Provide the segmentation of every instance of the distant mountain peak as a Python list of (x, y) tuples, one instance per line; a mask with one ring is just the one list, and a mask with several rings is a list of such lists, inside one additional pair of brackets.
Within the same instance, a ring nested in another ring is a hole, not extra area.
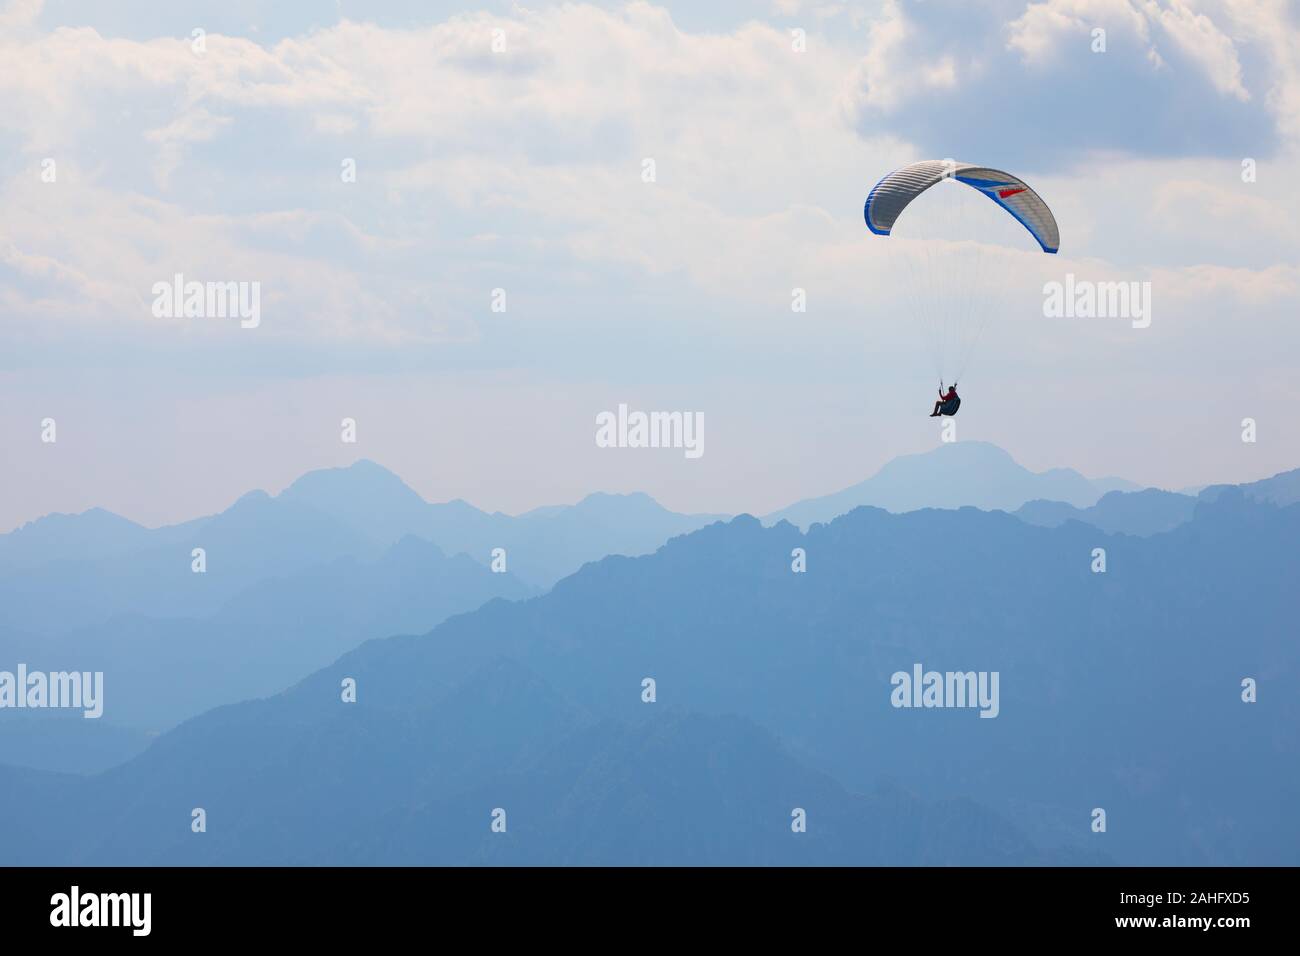
[(1012, 511), (1037, 498), (1065, 502), (1080, 508), (1090, 506), (1115, 484), (1100, 487), (1073, 469), (1055, 468), (1037, 474), (1017, 462), (1007, 451), (987, 441), (948, 442), (928, 451), (898, 457), (885, 464), (870, 478), (830, 495), (804, 500), (764, 518), (769, 524), (784, 519), (804, 528), (815, 522), (824, 523), (861, 505), (871, 505), (896, 513), (930, 508), (955, 509), (968, 506), (986, 510)]
[(253, 489), (241, 495), (231, 506), (230, 510), (260, 505), (271, 500), (271, 496), (265, 490), (259, 489)]
[(382, 495), (390, 498), (395, 495), (424, 502), (422, 498), (401, 479), (398, 475), (369, 459), (359, 459), (349, 465), (310, 471), (302, 475), (278, 496), (284, 498), (310, 498), (325, 494), (345, 494)]
[(1084, 477), (1075, 469), (1058, 467), (1049, 469), (1037, 474), (1043, 476), (1053, 476)]
[(1257, 481), (1236, 485), (1210, 485), (1198, 491), (1198, 497), (1204, 500), (1212, 500), (1224, 493), (1225, 489), (1237, 487), (1248, 497), (1278, 505), (1285, 505), (1300, 502), (1300, 469), (1292, 469)]
[(34, 529), (54, 529), (75, 524), (82, 526), (90, 525), (103, 528), (144, 529), (141, 525), (106, 509), (97, 506), (78, 513), (53, 512), (24, 523), (9, 533), (30, 532)]

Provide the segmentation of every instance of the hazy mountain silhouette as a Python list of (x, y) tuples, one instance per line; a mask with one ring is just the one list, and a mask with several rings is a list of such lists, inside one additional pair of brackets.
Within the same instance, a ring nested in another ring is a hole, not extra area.
[(94, 508), (77, 515), (54, 513), (26, 524), (8, 534), (0, 535), (0, 571), (6, 572), (21, 568), (33, 567), (70, 556), (93, 560), (127, 554), (147, 547), (150, 531), (142, 526), (100, 508)]
[[(869, 795), (849, 793), (826, 774), (813, 771), (782, 749), (774, 737), (744, 718), (666, 712), (662, 720), (631, 725), (607, 719), (565, 739), (534, 766), (501, 775), (465, 793), (390, 815), (391, 840), (376, 847), (366, 863), (415, 865), (432, 862), (520, 865), (831, 865), (1089, 864), (1106, 860), (1099, 854), (1039, 850), (1012, 824), (970, 801), (956, 800), (930, 805), (901, 790), (887, 788)], [(488, 808), (515, 808), (506, 835), (489, 833), (486, 823)], [(790, 826), (797, 807), (807, 814), (807, 831), (796, 834)]]
[[(0, 765), (66, 772), (97, 773), (125, 762), (144, 751), (154, 739), (154, 735), (134, 728), (124, 727), (106, 719), (85, 720), (80, 710), (6, 710), (0, 718)], [(2, 668), (12, 672), (15, 665), (11, 658)]]
[[(261, 492), (250, 492), (221, 514), (175, 527), (149, 531), (143, 539), (133, 530), (128, 536), (144, 546), (122, 546), (106, 554), (109, 546), (101, 541), (98, 557), (60, 550), (48, 562), (15, 570), (0, 577), (0, 629), (49, 634), (102, 625), (111, 616), (124, 613), (184, 617), (202, 616), (213, 612), (243, 590), (266, 578), (288, 575), (344, 557), (373, 558), (383, 549), (322, 512), (293, 502), (280, 502)], [(207, 573), (193, 574), (191, 552), (198, 547), (206, 552)], [(85, 539), (81, 533), (60, 535), (60, 541), (75, 542)], [(42, 521), (11, 534), (35, 534)]]
[(1226, 491), (1236, 488), (1248, 498), (1278, 505), (1288, 505), (1300, 502), (1300, 468), (1276, 474), (1269, 478), (1239, 485), (1212, 485), (1200, 491), (1198, 497), (1207, 500), (1213, 500)]
[(1110, 533), (1148, 535), (1167, 531), (1191, 519), (1198, 501), (1191, 496), (1150, 488), (1134, 492), (1108, 492), (1089, 508), (1078, 508), (1063, 502), (1037, 500), (1028, 502), (1014, 512), (1015, 516), (1032, 524), (1053, 527), (1071, 520), (1080, 521)]
[[(79, 515), (51, 515), (0, 537), (0, 668), (104, 671), (108, 709), (101, 721), (44, 721), (48, 711), (0, 731), (0, 763), (87, 772), (111, 766), (142, 750), (154, 733), (214, 706), (277, 692), (367, 639), (405, 632), (422, 633), (451, 614), (465, 612), (494, 597), (517, 598), (532, 593), (519, 568), (544, 584), (608, 553), (643, 553), (714, 518), (675, 515), (644, 495), (592, 495), (575, 505), (539, 509), (518, 517), (482, 512), (461, 501), (430, 506), (393, 474), (370, 461), (306, 474), (278, 496), (250, 491), (222, 513), (151, 530), (97, 508)], [(506, 548), (508, 573), (491, 573), (486, 565), (494, 547)], [(201, 547), (206, 552), (207, 572), (193, 573), (191, 551)]]
[[(681, 515), (665, 510), (646, 495), (592, 495), (575, 505), (540, 509), (518, 517), (482, 512), (461, 501), (430, 505), (390, 472), (367, 460), (348, 467), (309, 472), (276, 497), (251, 491), (222, 513), (151, 531), (97, 508), (78, 515), (50, 515), (0, 537), (0, 628), (43, 634), (96, 626), (115, 613), (135, 613), (158, 617), (191, 617), (209, 614), (251, 585), (347, 557), (371, 561), (404, 536), (413, 535), (436, 543), (448, 556), (463, 552), (486, 566), (494, 548), (506, 548), (508, 570), (532, 587), (545, 587), (584, 564), (612, 553), (639, 554), (654, 550), (668, 538), (718, 520), (715, 515)], [(191, 573), (191, 550), (203, 547), (207, 557), (207, 573)]]
[[(423, 674), (406, 675), (425, 702), (413, 708), (366, 701), (340, 706), (298, 695), (222, 708), (166, 734), (148, 752), (124, 767), (87, 779), (0, 768), (0, 860), (9, 865), (43, 863), (223, 865), (238, 864), (799, 864), (803, 863), (1012, 864), (1105, 862), (1104, 854), (1038, 850), (1015, 825), (966, 800), (944, 800), (933, 806), (896, 788), (858, 796), (793, 758), (772, 736), (744, 718), (678, 713), (666, 708), (656, 720), (630, 723), (596, 718), (565, 700), (535, 674), (512, 661), (487, 662), (451, 688)], [(208, 832), (195, 835), (188, 825), (193, 805), (207, 811)], [(488, 826), (497, 807), (506, 811), (507, 831), (494, 835)], [(796, 835), (790, 825), (796, 807), (808, 815), (808, 832)], [(14, 839), (18, 812), (33, 829)]]
[[(643, 676), (657, 677), (660, 701), (699, 712), (743, 714), (768, 728), (850, 789), (865, 790), (883, 773), (926, 796), (968, 796), (1025, 822), (1042, 839), (1090, 835), (1084, 819), (1095, 805), (1107, 808), (1113, 822), (1104, 849), (1127, 862), (1233, 862), (1297, 859), (1300, 826), (1279, 811), (1300, 778), (1295, 736), (1278, 730), (1296, 717), (1300, 651), (1289, 636), (1293, 609), (1287, 584), (1297, 569), (1290, 541), (1300, 529), (1300, 509), (1263, 507), (1236, 496), (1200, 508), (1190, 523), (1153, 538), (1113, 537), (1079, 524), (1043, 530), (998, 513), (925, 511), (899, 516), (864, 508), (804, 536), (788, 525), (765, 529), (746, 517), (674, 540), (650, 558), (605, 560), (566, 580), (544, 597), (520, 604), (495, 603), (444, 624), (433, 636), (380, 642), (332, 667), (320, 693), (343, 673), (365, 669), (367, 683), (389, 700), (404, 700), (405, 685), (392, 676), (425, 669), (453, 682), (495, 654), (521, 661), (567, 697), (594, 713), (632, 721), (646, 712), (633, 690)], [(888, 705), (889, 675), (916, 662), (941, 670), (1000, 670), (1004, 697), (999, 718), (984, 721), (970, 711), (897, 711)], [(1269, 687), (1270, 707), (1241, 703), (1240, 680), (1251, 676)], [(807, 548), (809, 573), (790, 573), (790, 550)], [(1095, 547), (1108, 550), (1107, 573), (1090, 572)], [(932, 556), (953, 555), (941, 568)]]
[[(312, 862), (1012, 863), (1114, 860), (1125, 863), (1295, 864), (1300, 858), (1300, 823), (1292, 811), (1300, 783), (1300, 647), (1293, 638), (1300, 506), (1280, 508), (1225, 491), (1167, 534), (1115, 536), (1077, 522), (1046, 529), (997, 512), (925, 510), (900, 515), (865, 507), (804, 533), (744, 516), (673, 539), (652, 555), (592, 562), (539, 598), (489, 602), (424, 634), (368, 642), (279, 696), (212, 710), (171, 730), (135, 760), (86, 780), (9, 769), (0, 774), (0, 848), (6, 862), (173, 863)], [(890, 674), (925, 669), (1000, 672), (1000, 714), (983, 720), (975, 709), (892, 708)], [(508, 812), (508, 833), (491, 834), (489, 813), (498, 806)], [(792, 808), (808, 811), (809, 833), (790, 833)], [(188, 830), (194, 806), (208, 810), (208, 833)], [(1259, 703), (1242, 703), (1241, 680), (1259, 681)], [(792, 549), (806, 550), (807, 573), (791, 573)], [(357, 703), (339, 700), (344, 678), (356, 680)], [(1107, 832), (1091, 832), (1096, 807), (1107, 812)], [(646, 677), (656, 680), (657, 703), (641, 700)], [(1106, 573), (1092, 573), (1096, 547), (1106, 549)]]
[(1241, 485), (1212, 485), (1195, 492), (1172, 492), (1149, 488), (1138, 491), (1112, 491), (1105, 494), (1091, 507), (1079, 508), (1062, 501), (1035, 500), (1026, 503), (1013, 513), (1033, 525), (1056, 526), (1070, 520), (1077, 520), (1109, 532), (1146, 535), (1167, 531), (1190, 519), (1198, 503), (1214, 501), (1225, 491), (1239, 492), (1249, 499), (1280, 505), (1300, 503), (1300, 470), (1292, 470), (1262, 480)]
[(280, 496), (283, 500), (305, 504), (385, 544), (406, 534), (416, 534), (435, 542), (449, 553), (465, 552), (486, 564), (494, 548), (505, 548), (509, 568), (532, 586), (547, 587), (586, 563), (614, 553), (634, 555), (651, 552), (670, 537), (691, 531), (724, 517), (720, 515), (683, 515), (667, 511), (646, 494), (591, 494), (575, 505), (542, 507), (517, 516), (484, 512), (461, 500), (430, 505), (388, 471), (370, 461), (360, 461), (346, 468), (319, 470), (303, 476)]
[(768, 525), (785, 520), (805, 529), (816, 521), (824, 523), (859, 506), (872, 506), (899, 513), (926, 508), (954, 508), (972, 506), (986, 510), (1014, 510), (1035, 499), (1065, 502), (1080, 508), (1090, 506), (1108, 491), (1137, 489), (1137, 485), (1115, 478), (1089, 480), (1071, 469), (1054, 469), (1040, 473), (1029, 472), (996, 445), (982, 442), (957, 442), (941, 445), (930, 452), (894, 458), (870, 478), (834, 494), (800, 501), (763, 518)]
[[(105, 721), (139, 731), (158, 731), (218, 705), (272, 694), (331, 662), (364, 640), (406, 632), (423, 632), (453, 614), (470, 611), (494, 597), (517, 598), (532, 593), (512, 575), (496, 573), (463, 555), (449, 558), (430, 542), (407, 536), (374, 562), (345, 558), (280, 578), (269, 578), (246, 589), (209, 617), (198, 619), (162, 619), (136, 615), (117, 615), (104, 626), (59, 635), (15, 640), (0, 636), (0, 661), (23, 661), (32, 670), (105, 672)], [(52, 769), (83, 769), (84, 765), (65, 762), (61, 754), (50, 754), (61, 762), (39, 764)], [(0, 742), (0, 762), (31, 763), (11, 758)], [(88, 734), (95, 721), (82, 721)]]

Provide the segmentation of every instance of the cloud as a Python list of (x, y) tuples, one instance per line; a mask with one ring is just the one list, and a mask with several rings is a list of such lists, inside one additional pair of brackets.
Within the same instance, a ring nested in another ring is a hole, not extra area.
[[(722, 294), (746, 284), (746, 264), (727, 251), (756, 222), (766, 254), (779, 255), (783, 212), (843, 186), (858, 191), (867, 149), (817, 92), (840, 81), (853, 60), (842, 53), (798, 58), (786, 32), (754, 23), (724, 37), (681, 33), (664, 10), (636, 3), (617, 14), (586, 7), (563, 7), (507, 19), (485, 14), (463, 15), (429, 28), (390, 30), (352, 22), (263, 48), (248, 40), (209, 35), (203, 57), (178, 40), (127, 41), (63, 28), (14, 48), (27, 84), (47, 101), (12, 121), (31, 151), (41, 141), (60, 143), (61, 180), (42, 191), (24, 176), (8, 184), (13, 241), (138, 290), (178, 270), (239, 279), (274, 273), (310, 322), (290, 322), (303, 332), (352, 327), (359, 333), (424, 338), (443, 325), (393, 301), (436, 301), (462, 325), (495, 285), (556, 279), (571, 262), (631, 267), (651, 275), (684, 274)], [(495, 232), (517, 251), (528, 247), (537, 267), (477, 255), (457, 238)], [(71, 222), (45, 215), (56, 196), (81, 231), (113, 237), (104, 247), (69, 240)], [(810, 146), (835, 160), (811, 186), (800, 169)], [(357, 156), (359, 183), (342, 186), (337, 171), (344, 156)], [(363, 224), (381, 211), (391, 238), (385, 242)], [(641, 182), (641, 162), (647, 155), (657, 162), (659, 183)], [(505, 31), (507, 54), (491, 53), (492, 29)], [(318, 226), (353, 216), (357, 223), (342, 232)], [(140, 176), (140, 158), (151, 153), (152, 178)], [(110, 109), (98, 107), (103, 90), (115, 90)]]
[[(852, 105), (860, 130), (892, 129), (921, 146), (925, 153), (995, 163), (1010, 156), (1031, 169), (1082, 163), (1101, 152), (1148, 156), (1266, 156), (1280, 153), (1293, 127), (1277, 95), (1259, 96), (1282, 71), (1278, 55), (1250, 39), (1259, 23), (1243, 23), (1246, 11), (1232, 4), (1194, 4), (1187, 0), (1044, 0), (1027, 3), (993, 1), (935, 15), (927, 4), (887, 3), (871, 28), (871, 47), (863, 62)], [(1274, 6), (1262, 11), (1274, 30), (1296, 42), (1297, 31)], [(1093, 31), (1104, 31), (1105, 50), (1097, 49)]]
[(7, 0), (5, 4), (0, 7), (0, 32), (11, 35), (19, 31), (30, 30), (35, 27), (44, 7), (44, 0)]
[[(71, 26), (3, 41), (17, 66), (0, 83), (26, 105), (3, 119), (29, 157), (52, 148), (60, 161), (60, 182), (45, 186), (26, 169), (4, 185), (1, 234), (18, 253), (59, 264), (66, 276), (96, 277), (94, 310), (83, 288), (67, 285), (66, 323), (139, 322), (141, 291), (178, 271), (202, 278), (264, 281), (270, 311), (262, 332), (299, 341), (462, 345), (492, 340), (489, 290), (502, 286), (536, 321), (585, 327), (601, 316), (569, 301), (610, 302), (635, 286), (682, 313), (703, 312), (744, 336), (744, 315), (787, 313), (792, 287), (807, 287), (819, 307), (852, 317), (868, 288), (872, 309), (890, 310), (902, 294), (859, 222), (860, 201), (878, 175), (929, 151), (1004, 164), (1029, 176), (1062, 218), (1066, 254), (1167, 268), (1217, 261), (1264, 269), (1295, 246), (1296, 201), (1265, 160), (1259, 184), (1242, 190), (1233, 162), (1202, 163), (1200, 111), (1179, 142), (1161, 141), (1149, 114), (1118, 109), (1119, 95), (1150, 110), (1194, 94), (1269, 131), (1249, 145), (1263, 148), (1296, 83), (1282, 43), (1264, 50), (1265, 26), (1240, 33), (1241, 9), (1223, 8), (1212, 18), (1180, 3), (1166, 8), (1109, 0), (1020, 4), (1000, 1), (935, 17), (925, 5), (888, 4), (865, 28), (869, 53), (828, 36), (800, 55), (785, 29), (751, 20), (725, 33), (687, 33), (664, 8), (638, 2), (613, 11), (582, 5), (459, 14), (438, 23), (397, 28), (347, 20), (268, 43), (210, 33), (202, 57), (182, 38), (125, 39)], [(1074, 75), (1061, 90), (1025, 78), (1067, 72), (1066, 61), (1102, 70), (1101, 78)], [(1092, 55), (1085, 26), (1100, 16), (1110, 25), (1111, 53)], [(1082, 98), (1096, 83), (1101, 103), (1075, 113), (1057, 101)], [(357, 183), (340, 181), (342, 159), (356, 159)], [(640, 180), (646, 158), (655, 160), (657, 182)], [(503, 31), (507, 51), (492, 53), (493, 30)], [(1163, 67), (1144, 58), (1159, 45)], [(1238, 40), (1259, 55), (1242, 60)], [(1177, 157), (1142, 162), (1133, 153)], [(41, 314), (58, 300), (46, 289)], [(1016, 95), (989, 95), (1009, 83)]]
[(1147, 8), (1166, 34), (1190, 61), (1200, 65), (1216, 90), (1223, 95), (1234, 97), (1243, 102), (1250, 100), (1250, 95), (1242, 83), (1242, 69), (1235, 42), (1214, 24), (1208, 16), (1194, 12), (1186, 2), (1173, 0), (1169, 9), (1161, 9), (1149, 2)]
[[(1076, 45), (1096, 29), (1117, 30), (1137, 38), (1140, 51), (1155, 70), (1167, 67), (1168, 63), (1159, 46), (1170, 44), (1183, 54), (1187, 66), (1197, 68), (1218, 93), (1245, 102), (1251, 97), (1244, 85), (1236, 42), (1205, 13), (1197, 12), (1186, 0), (1170, 0), (1164, 8), (1153, 0), (1050, 0), (1029, 6), (1023, 15), (1010, 25), (1009, 47), (1021, 53), (1026, 62), (1042, 67), (1069, 53), (1069, 45)], [(1230, 19), (1220, 11), (1220, 19)]]
[(1127, 33), (1137, 38), (1152, 65), (1158, 67), (1163, 61), (1157, 56), (1152, 56), (1150, 21), (1130, 0), (1047, 0), (1043, 2), (1028, 4), (1022, 15), (1007, 26), (1007, 46), (1022, 56), (1024, 62), (1037, 67), (1048, 67), (1075, 48), (1090, 46), (1094, 29)]
[(197, 108), (177, 116), (161, 128), (147, 131), (144, 136), (147, 141), (157, 144), (160, 148), (155, 164), (155, 177), (160, 186), (165, 188), (170, 181), (172, 173), (180, 166), (188, 146), (195, 143), (212, 141), (224, 127), (228, 127), (233, 121), (230, 117), (217, 116), (202, 108)]
[(850, 112), (861, 110), (880, 113), (891, 113), (910, 101), (935, 92), (953, 89), (960, 78), (965, 79), (966, 69), (975, 69), (969, 64), (960, 72), (953, 53), (940, 48), (928, 49), (922, 37), (923, 28), (903, 14), (902, 9), (894, 0), (887, 0), (880, 18), (870, 23), (867, 29), (867, 52), (861, 59), (852, 79), (847, 106)]

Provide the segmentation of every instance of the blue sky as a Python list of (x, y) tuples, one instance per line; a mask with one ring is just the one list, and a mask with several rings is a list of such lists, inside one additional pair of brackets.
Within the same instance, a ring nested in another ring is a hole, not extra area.
[[(1300, 15), (1293, 3), (1110, 0), (959, 3), (494, 4), (12, 1), (0, 5), (0, 96), (0, 437), (5, 449), (0, 529), (49, 513), (101, 505), (151, 525), (221, 508), (252, 486), (276, 491), (305, 470), (368, 457), (391, 467), (426, 497), (513, 511), (602, 491), (644, 490), (678, 511), (763, 512), (856, 482), (893, 457), (934, 446), (939, 435), (923, 415), (935, 378), (908, 318), (897, 250), (869, 237), (860, 218), (865, 193), (882, 174), (915, 159), (949, 157), (1015, 170), (1052, 205), (1061, 227), (1062, 253), (1052, 258), (1001, 247), (984, 293), (997, 316), (966, 379), (959, 438), (994, 441), (1031, 468), (1062, 466), (1168, 487), (1254, 478), (1299, 465), (1294, 370), (1300, 357), (1300, 194), (1291, 178), (1300, 138)], [(619, 405), (702, 411), (708, 424), (705, 456), (594, 447), (594, 417)], [(1151, 281), (1154, 322), (1043, 318), (1040, 287), (1070, 272), (1101, 281)], [(153, 317), (150, 288), (178, 272), (200, 280), (261, 282), (262, 324)], [(358, 444), (339, 442), (340, 418), (358, 420)], [(38, 441), (44, 417), (58, 421), (58, 443)], [(1258, 442), (1240, 442), (1242, 418), (1258, 420)], [(808, 312), (790, 312), (793, 287), (807, 289)], [(506, 289), (507, 312), (490, 311), (492, 289)], [(807, 31), (806, 52), (792, 51), (791, 29)], [(641, 181), (645, 157), (656, 160), (657, 182)], [(1107, 51), (1091, 51), (1095, 28), (1106, 29)], [(1257, 162), (1257, 181), (1241, 182), (1245, 158)], [(339, 179), (346, 158), (356, 160), (356, 182)]]

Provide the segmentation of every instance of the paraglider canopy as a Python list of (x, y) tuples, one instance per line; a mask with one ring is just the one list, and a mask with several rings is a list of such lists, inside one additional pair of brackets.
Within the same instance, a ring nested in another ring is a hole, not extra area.
[(1029, 259), (1040, 254), (1023, 236), (1027, 231), (1042, 252), (1054, 254), (1060, 249), (1060, 236), (1055, 216), (1041, 197), (1023, 179), (999, 169), (951, 160), (926, 160), (910, 164), (885, 176), (870, 190), (863, 209), (866, 226), (875, 236), (891, 236), (899, 225), (898, 238), (884, 246), (890, 284), (905, 304), (904, 312), (918, 328), (940, 379), (962, 378), (987, 325), (1000, 312), (1006, 312), (1007, 300), (1036, 281)]
[(884, 177), (871, 191), (864, 206), (864, 217), (870, 230), (877, 235), (889, 235), (894, 224), (908, 204), (923, 192), (946, 179), (952, 179), (978, 190), (1008, 212), (1028, 230), (1046, 253), (1057, 253), (1060, 243), (1059, 232), (1053, 213), (1036, 192), (1020, 179), (1002, 171), (970, 164), (939, 160), (928, 160), (911, 164)]

